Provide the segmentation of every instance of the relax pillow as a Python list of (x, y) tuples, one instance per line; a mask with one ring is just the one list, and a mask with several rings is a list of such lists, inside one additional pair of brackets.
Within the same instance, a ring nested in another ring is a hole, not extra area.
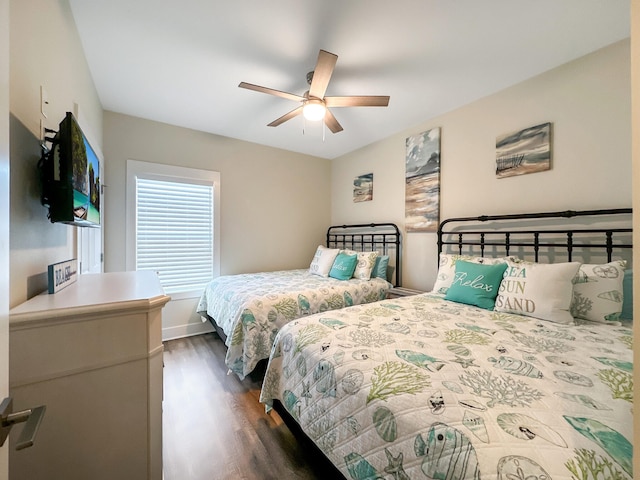
[(376, 258), (373, 270), (372, 271), (371, 276), (375, 278), (381, 278), (388, 281), (387, 269), (388, 270), (389, 259), (388, 255), (376, 256)]
[(519, 314), (568, 325), (574, 321), (569, 309), (571, 304), (573, 288), (573, 279), (580, 267), (580, 263), (574, 262), (551, 264), (539, 264), (527, 262), (516, 263), (509, 261), (499, 288), (495, 303), (495, 311)]
[(454, 278), (451, 285), (448, 289), (444, 299), (472, 305), (489, 310), (494, 310), (495, 299), (504, 273), (507, 268), (506, 263), (492, 265), (480, 264), (459, 260), (456, 262)]
[(339, 252), (339, 249), (330, 249), (323, 246), (319, 245), (312, 261), (310, 265), (309, 272), (316, 275), (327, 277), (333, 265), (335, 259)]
[(336, 257), (332, 267), (329, 273), (329, 277), (335, 278), (339, 280), (347, 280), (351, 278), (353, 274), (356, 267), (357, 261), (357, 256), (344, 253), (339, 253)]
[(437, 276), (434, 286), (431, 293), (440, 294), (446, 294), (453, 281), (455, 273), (455, 268), (457, 261), (461, 260), (478, 264), (493, 264), (504, 263), (508, 260), (516, 260), (516, 257), (508, 257), (492, 258), (464, 255), (440, 253), (440, 258)]
[(573, 298), (571, 309), (573, 317), (601, 323), (612, 322), (618, 322), (623, 306), (623, 284), (626, 262), (620, 260), (604, 264), (582, 264), (574, 279)]

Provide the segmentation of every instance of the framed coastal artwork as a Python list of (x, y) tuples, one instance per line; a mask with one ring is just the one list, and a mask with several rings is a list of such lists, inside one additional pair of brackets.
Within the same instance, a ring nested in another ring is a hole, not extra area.
[(496, 178), (502, 178), (544, 171), (551, 169), (551, 123), (545, 123), (500, 136), (496, 140)]
[(405, 212), (405, 227), (407, 232), (436, 232), (439, 222), (440, 176), (440, 128), (437, 127), (406, 139)]
[(353, 202), (360, 202), (371, 201), (373, 197), (373, 173), (368, 173), (370, 174), (360, 175), (354, 179), (353, 194)]

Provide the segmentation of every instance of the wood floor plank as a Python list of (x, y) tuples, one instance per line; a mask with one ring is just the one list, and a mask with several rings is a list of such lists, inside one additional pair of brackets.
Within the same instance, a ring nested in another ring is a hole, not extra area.
[(274, 410), (268, 415), (259, 400), (262, 374), (260, 370), (241, 381), (235, 374), (228, 375), (224, 360), (226, 348), (216, 333), (211, 333), (164, 342), (163, 450), (164, 480), (279, 480), (294, 479), (307, 480), (344, 478), (326, 459), (310, 448), (308, 441), (295, 436)]

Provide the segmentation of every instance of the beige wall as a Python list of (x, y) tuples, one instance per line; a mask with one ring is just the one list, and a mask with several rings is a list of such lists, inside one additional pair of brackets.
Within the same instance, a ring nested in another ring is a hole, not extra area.
[[(406, 138), (434, 127), (441, 127), (441, 218), (460, 216), (574, 209), (627, 207), (631, 204), (630, 43), (625, 40), (458, 109), (335, 160), (332, 169), (332, 223), (372, 221), (392, 221), (404, 229), (404, 163)], [(495, 139), (499, 135), (545, 122), (552, 122), (553, 155), (551, 171), (500, 179), (495, 178)], [(403, 282), (405, 286), (427, 290), (432, 287), (437, 268), (436, 238), (434, 233), (410, 233), (404, 235)], [(374, 176), (373, 202), (353, 203), (353, 177), (372, 172)]]
[[(126, 163), (128, 159), (219, 171), (221, 184), (221, 275), (228, 274), (308, 267), (317, 245), (325, 241), (324, 236), (330, 220), (331, 161), (132, 117), (105, 111), (104, 130), (106, 167), (105, 178), (105, 271), (125, 271), (125, 209)], [(197, 298), (183, 301), (171, 301), (164, 310), (164, 338), (201, 332), (203, 325), (195, 312)]]
[[(10, 216), (10, 306), (14, 307), (46, 288), (46, 271), (49, 264), (75, 258), (75, 227), (51, 224), (47, 219), (47, 209), (40, 204), (40, 190), (36, 167), (40, 155), (39, 138), (41, 117), (48, 127), (56, 130), (66, 111), (73, 111), (76, 103), (82, 128), (99, 151), (102, 145), (102, 109), (81, 46), (71, 11), (65, 1), (35, 0), (10, 0), (10, 165), (11, 169)], [(48, 118), (44, 120), (40, 112), (40, 85), (45, 87), (49, 97)]]
[[(41, 118), (47, 127), (55, 129), (67, 110), (74, 112), (93, 145), (105, 157), (103, 162), (105, 254), (105, 271), (124, 270), (124, 196), (126, 159), (133, 159), (218, 170), (222, 175), (222, 246), (221, 274), (280, 268), (304, 267), (309, 263), (316, 245), (324, 241), (324, 232), (330, 220), (330, 161), (138, 119), (103, 111), (88, 68), (70, 9), (66, 1), (34, 0), (10, 0), (10, 158), (11, 166), (10, 218), (10, 308), (47, 289), (46, 265), (76, 257), (76, 227), (50, 223), (46, 217), (47, 209), (40, 204), (40, 189), (36, 166), (40, 156), (39, 136)], [(166, 327), (175, 336), (196, 331), (203, 326), (194, 313), (195, 306), (193, 302), (172, 302), (168, 308)], [(40, 113), (40, 86), (45, 86), (50, 101), (46, 120)], [(103, 134), (110, 139), (108, 147), (103, 149)]]

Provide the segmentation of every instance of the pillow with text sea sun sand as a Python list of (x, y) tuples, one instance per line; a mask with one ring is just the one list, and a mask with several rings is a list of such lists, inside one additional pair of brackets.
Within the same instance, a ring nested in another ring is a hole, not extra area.
[(525, 262), (518, 263), (508, 262), (495, 302), (495, 310), (507, 313), (513, 313), (542, 319), (563, 324), (569, 324), (573, 322), (573, 317), (569, 311), (572, 299), (573, 287), (573, 279), (580, 266), (579, 262), (571, 262), (552, 264), (540, 264)]

